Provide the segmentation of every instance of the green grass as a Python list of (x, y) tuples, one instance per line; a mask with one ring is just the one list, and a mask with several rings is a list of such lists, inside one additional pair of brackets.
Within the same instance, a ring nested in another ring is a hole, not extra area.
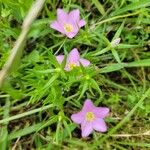
[[(94, 0), (85, 1), (81, 0), (66, 0), (60, 1), (50, 0), (46, 0), (41, 11), (39, 10), (38, 18), (36, 15), (36, 10), (34, 15), (29, 16), (30, 23), (28, 25), (24, 19), (33, 3), (31, 0), (0, 0), (0, 12), (1, 16), (0, 23), (0, 69), (4, 69), (0, 73), (0, 85), (1, 89), (0, 94), (0, 149), (5, 150), (10, 149), (22, 150), (33, 149), (40, 150), (61, 149), (68, 150), (72, 149), (97, 150), (104, 149), (108, 150), (115, 149), (113, 150), (139, 149), (144, 150), (150, 148), (150, 119), (149, 121), (150, 110), (150, 42), (149, 38), (150, 30), (149, 26), (150, 22), (150, 0), (134, 0), (130, 1), (120, 0), (113, 1), (113, 0), (102, 1)], [(79, 111), (82, 107), (83, 103), (86, 98), (90, 98), (96, 106), (104, 106), (109, 107), (111, 111), (106, 120), (108, 127), (108, 132), (104, 133), (93, 132), (89, 137), (85, 139), (81, 138), (80, 127), (72, 122), (70, 118), (71, 114)], [(67, 11), (78, 8), (80, 11), (80, 16), (86, 20), (86, 26), (80, 29), (79, 33), (72, 39), (65, 38), (59, 33), (50, 28), (49, 25), (56, 17), (56, 12), (57, 8), (63, 8)], [(78, 48), (82, 56), (91, 62), (90, 67), (85, 68), (82, 66), (70, 72), (66, 72), (62, 69), (64, 64), (60, 66), (55, 59), (55, 55), (64, 53), (67, 54), (74, 48)], [(120, 37), (121, 43), (115, 47), (111, 45), (113, 40)], [(18, 48), (14, 47), (16, 41), (20, 42)], [(81, 78), (76, 77), (82, 74)]]

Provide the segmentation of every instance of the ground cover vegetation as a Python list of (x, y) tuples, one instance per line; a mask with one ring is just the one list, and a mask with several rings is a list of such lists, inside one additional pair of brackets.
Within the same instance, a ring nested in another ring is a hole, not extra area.
[(31, 0), (0, 0), (0, 7), (0, 78), (0, 150), (48, 150), (52, 149), (77, 150), (98, 150), (102, 149), (109, 150), (141, 150), (150, 149), (150, 45), (150, 0), (144, 0), (76, 0), (38, 0), (34, 6), (35, 1)]

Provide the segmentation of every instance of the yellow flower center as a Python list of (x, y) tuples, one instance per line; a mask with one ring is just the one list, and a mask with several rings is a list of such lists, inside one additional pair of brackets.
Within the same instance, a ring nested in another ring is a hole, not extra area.
[(66, 24), (65, 22), (64, 26), (64, 30), (67, 32), (72, 32), (73, 30), (73, 26), (70, 24)]
[(74, 63), (70, 63), (69, 66), (70, 70), (72, 70), (75, 66), (76, 68), (76, 64)]
[(86, 115), (86, 121), (90, 121), (90, 122), (94, 120), (95, 118), (94, 113), (92, 112), (87, 112)]

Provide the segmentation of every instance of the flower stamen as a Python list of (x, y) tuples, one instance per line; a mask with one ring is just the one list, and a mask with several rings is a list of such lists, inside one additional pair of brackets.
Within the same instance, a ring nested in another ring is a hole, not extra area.
[(67, 32), (72, 32), (73, 30), (73, 26), (70, 24), (66, 24), (65, 22), (64, 26), (64, 30)]
[(74, 63), (70, 63), (69, 66), (70, 70), (71, 70), (76, 67), (76, 64)]
[(94, 120), (95, 118), (95, 116), (93, 112), (87, 112), (86, 115), (86, 121), (89, 121), (90, 122)]

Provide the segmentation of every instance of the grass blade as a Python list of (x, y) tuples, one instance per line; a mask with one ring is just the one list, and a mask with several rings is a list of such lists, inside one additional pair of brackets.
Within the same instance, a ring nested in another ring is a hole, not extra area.
[(134, 10), (142, 8), (149, 6), (150, 6), (150, 0), (144, 0), (136, 2), (130, 4), (125, 7), (120, 9), (121, 10), (116, 10), (116, 11), (112, 13), (112, 17), (113, 16), (124, 13), (128, 11)]
[(150, 59), (142, 59), (144, 60), (140, 60), (132, 62), (126, 64), (126, 67), (149, 67), (150, 65)]
[(102, 4), (97, 0), (92, 0), (92, 1), (95, 5), (96, 7), (102, 15), (105, 15), (105, 11)]

